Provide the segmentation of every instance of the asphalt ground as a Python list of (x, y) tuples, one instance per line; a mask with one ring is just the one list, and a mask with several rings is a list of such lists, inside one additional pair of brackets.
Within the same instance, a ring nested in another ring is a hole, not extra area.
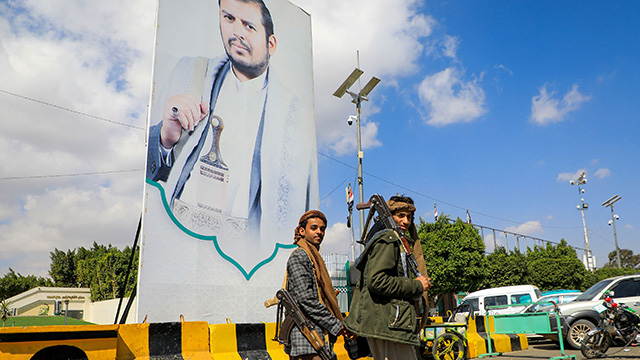
[[(485, 357), (481, 359), (487, 359), (506, 360), (510, 359), (517, 360), (533, 360), (548, 359), (561, 356), (561, 351), (558, 343), (551, 340), (534, 338), (529, 340), (529, 345), (528, 349), (504, 353), (498, 356)], [(640, 346), (630, 346), (624, 349), (620, 346), (612, 346), (602, 359), (640, 359)], [(575, 355), (578, 360), (585, 358), (580, 351), (565, 347), (565, 355)]]

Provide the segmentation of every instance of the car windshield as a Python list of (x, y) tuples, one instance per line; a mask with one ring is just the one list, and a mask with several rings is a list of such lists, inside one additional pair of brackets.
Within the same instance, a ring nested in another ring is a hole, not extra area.
[(606, 279), (597, 283), (590, 288), (586, 290), (583, 294), (576, 298), (574, 301), (590, 301), (600, 292), (611, 283), (614, 279)]
[(478, 298), (472, 298), (464, 300), (458, 307), (459, 308), (461, 312), (470, 312), (471, 310), (476, 311), (478, 310)]

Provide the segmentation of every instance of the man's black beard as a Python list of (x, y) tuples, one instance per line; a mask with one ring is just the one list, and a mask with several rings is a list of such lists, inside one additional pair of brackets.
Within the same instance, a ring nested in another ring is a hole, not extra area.
[(254, 65), (248, 65), (244, 63), (236, 61), (233, 57), (227, 54), (235, 70), (250, 79), (253, 79), (263, 74), (266, 70), (268, 66), (268, 57), (262, 62), (258, 64)]

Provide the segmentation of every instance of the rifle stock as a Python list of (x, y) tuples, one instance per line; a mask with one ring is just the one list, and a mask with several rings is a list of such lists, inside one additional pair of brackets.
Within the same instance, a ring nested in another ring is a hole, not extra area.
[[(322, 336), (315, 330), (311, 321), (305, 317), (293, 298), (287, 290), (281, 289), (276, 294), (278, 301), (279, 299), (277, 314), (276, 335), (274, 340), (285, 345), (290, 345), (289, 336), (294, 325), (298, 326), (299, 329), (303, 335), (320, 356), (324, 360), (334, 360), (329, 349)], [(280, 325), (283, 311), (285, 316)]]

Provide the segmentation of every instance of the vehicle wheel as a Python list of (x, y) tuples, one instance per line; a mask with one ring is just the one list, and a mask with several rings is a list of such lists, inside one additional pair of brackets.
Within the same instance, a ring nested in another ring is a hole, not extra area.
[(600, 357), (605, 354), (609, 347), (611, 343), (611, 338), (605, 329), (600, 329), (593, 332), (587, 334), (582, 341), (581, 347), (581, 351), (584, 356), (589, 359), (593, 358)]
[(581, 344), (582, 340), (590, 330), (594, 329), (595, 325), (591, 322), (582, 318), (581, 320), (578, 320), (571, 325), (567, 334), (567, 338), (566, 338), (568, 345), (574, 349), (578, 350), (581, 348)]
[(433, 349), (432, 353), (435, 360), (461, 360), (465, 359), (466, 351), (463, 340), (455, 334), (447, 332), (441, 335), (436, 338), (433, 345)]

